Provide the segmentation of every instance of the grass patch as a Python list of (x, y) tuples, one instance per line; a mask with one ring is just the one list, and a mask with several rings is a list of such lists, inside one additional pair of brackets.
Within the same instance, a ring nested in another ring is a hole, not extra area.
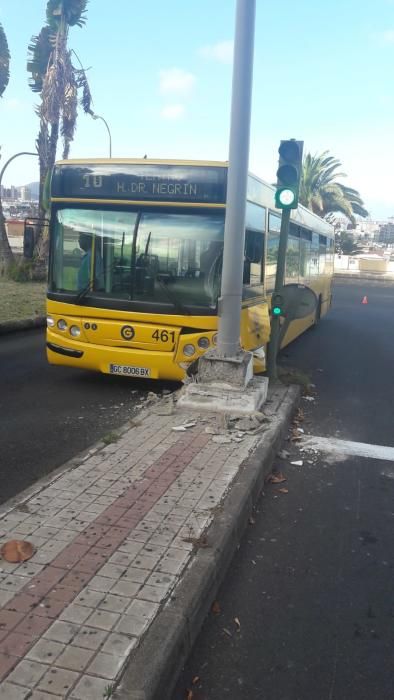
[(302, 386), (308, 392), (311, 382), (310, 376), (301, 370), (295, 368), (278, 366), (278, 377), (281, 382), (286, 385), (295, 384)]
[(102, 438), (102, 442), (106, 445), (108, 445), (117, 441), (120, 437), (120, 435), (114, 432), (111, 432), (107, 434)]
[(24, 319), (45, 315), (46, 295), (47, 282), (17, 282), (0, 276), (0, 322)]

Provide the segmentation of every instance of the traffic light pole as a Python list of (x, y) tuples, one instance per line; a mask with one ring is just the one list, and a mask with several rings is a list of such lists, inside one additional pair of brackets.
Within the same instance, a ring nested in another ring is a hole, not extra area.
[[(279, 245), (274, 294), (280, 294), (284, 284), (286, 254), (289, 231), (291, 209), (287, 208), (282, 210), (281, 226), (280, 231)], [(268, 349), (267, 365), (269, 378), (273, 380), (277, 380), (277, 356), (279, 349), (280, 329), (281, 331), (280, 320), (280, 315), (274, 317), (271, 313), (271, 334)]]

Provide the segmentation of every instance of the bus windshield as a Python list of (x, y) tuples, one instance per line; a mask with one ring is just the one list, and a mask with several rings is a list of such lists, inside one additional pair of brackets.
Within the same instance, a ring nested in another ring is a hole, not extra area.
[(134, 211), (63, 208), (56, 212), (52, 236), (52, 247), (49, 286), (49, 292), (73, 294), (71, 301), (82, 303), (86, 299), (94, 297), (96, 305), (118, 300), (134, 302), (153, 302), (169, 304), (179, 311), (189, 306), (216, 308), (220, 288), (224, 227), (224, 212), (204, 213), (153, 212), (142, 209)]

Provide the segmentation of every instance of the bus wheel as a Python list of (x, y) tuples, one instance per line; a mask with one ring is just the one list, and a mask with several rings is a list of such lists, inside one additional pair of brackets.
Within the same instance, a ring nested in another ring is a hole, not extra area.
[(315, 315), (314, 326), (317, 326), (319, 323), (321, 318), (322, 302), (322, 297), (323, 296), (319, 295)]

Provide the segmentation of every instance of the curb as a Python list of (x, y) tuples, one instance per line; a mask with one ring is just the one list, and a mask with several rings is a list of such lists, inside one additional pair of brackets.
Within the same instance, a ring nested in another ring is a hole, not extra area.
[(0, 322), (0, 335), (3, 335), (11, 333), (38, 328), (44, 327), (46, 324), (46, 316), (36, 316), (38, 317), (25, 319)]
[(113, 696), (115, 700), (169, 700), (181, 670), (189, 655), (242, 537), (255, 504), (263, 487), (265, 477), (271, 468), (277, 452), (285, 435), (290, 420), (299, 402), (301, 391), (300, 387), (293, 385), (288, 388), (278, 413), (272, 416), (272, 422), (251, 456), (244, 461), (223, 503), (223, 507), (207, 531), (208, 542), (214, 543), (210, 548), (198, 550), (192, 563), (181, 580), (172, 597), (154, 621), (138, 649), (130, 660), (118, 687)]

